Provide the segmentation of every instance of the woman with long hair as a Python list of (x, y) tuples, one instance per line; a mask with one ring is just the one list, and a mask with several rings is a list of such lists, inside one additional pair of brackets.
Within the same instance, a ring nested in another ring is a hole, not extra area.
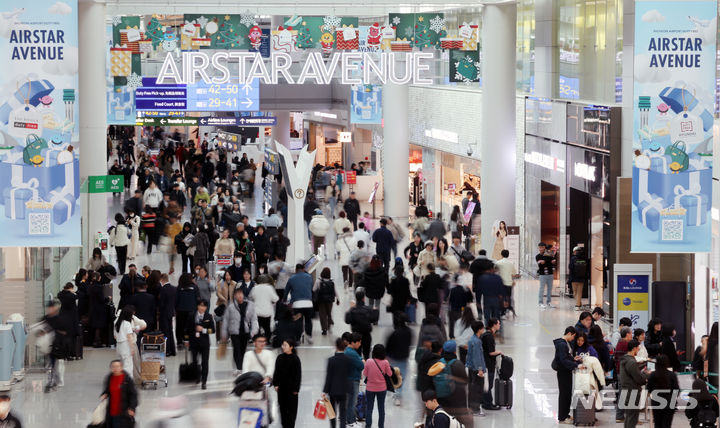
[(437, 261), (438, 265), (444, 269), (448, 272), (452, 274), (456, 273), (459, 269), (459, 263), (454, 253), (448, 253), (449, 248), (447, 240), (444, 238), (440, 238), (437, 243), (436, 254)]
[(366, 409), (365, 413), (366, 421), (366, 427), (371, 427), (375, 401), (377, 401), (378, 415), (378, 427), (384, 428), (385, 410), (385, 400), (387, 393), (387, 388), (384, 375), (392, 376), (392, 370), (389, 363), (386, 359), (386, 350), (383, 344), (375, 344), (372, 350), (372, 357), (366, 361), (362, 374), (367, 377), (366, 398)]
[(118, 212), (115, 216), (116, 225), (112, 229), (109, 234), (109, 244), (115, 247), (118, 264), (118, 273), (122, 276), (125, 272), (126, 265), (128, 254), (128, 245), (130, 244), (130, 240), (129, 236), (130, 232), (126, 225), (126, 221), (123, 215)]
[(93, 249), (91, 257), (88, 261), (86, 267), (88, 270), (92, 270), (96, 271), (106, 264), (107, 262), (100, 248), (96, 248)]
[(133, 367), (134, 369), (133, 357), (137, 352), (137, 348), (135, 340), (135, 334), (132, 325), (132, 320), (135, 313), (135, 308), (131, 305), (126, 305), (121, 311), (114, 325), (114, 334), (117, 345), (117, 351), (128, 374), (133, 375)]
[(462, 311), (461, 316), (455, 323), (454, 327), (455, 339), (458, 350), (458, 355), (461, 361), (465, 363), (468, 350), (468, 343), (474, 333), (471, 326), (476, 320), (472, 311), (468, 305)]
[(682, 366), (678, 358), (675, 340), (676, 331), (674, 327), (670, 322), (663, 325), (662, 333), (663, 337), (660, 353), (666, 355), (669, 361), (669, 368), (673, 369), (676, 372), (680, 370)]
[(663, 339), (662, 330), (662, 321), (658, 318), (653, 318), (648, 322), (648, 327), (646, 331), (646, 337), (645, 346), (648, 351), (649, 357), (654, 357), (660, 352)]
[[(104, 287), (101, 281), (100, 273), (93, 271), (89, 271), (88, 276), (90, 279), (90, 283), (88, 295), (89, 297), (89, 327), (94, 333), (93, 347), (97, 348), (101, 347), (101, 332), (108, 327), (107, 310), (106, 305), (107, 299), (104, 293)], [(110, 337), (107, 341), (110, 342)]]
[(493, 260), (499, 260), (502, 258), (501, 253), (504, 248), (505, 250), (505, 242), (504, 240), (507, 235), (507, 227), (505, 221), (500, 221), (496, 230), (494, 230), (495, 240), (492, 255)]
[(598, 354), (598, 358), (603, 368), (606, 373), (612, 370), (612, 359), (610, 356), (609, 344), (604, 340), (604, 336), (601, 327), (595, 323), (590, 329), (588, 336), (588, 340)]
[(277, 393), (280, 410), (281, 424), (283, 428), (291, 428), (295, 426), (298, 404), (298, 397), (301, 383), (302, 373), (301, 361), (297, 355), (296, 346), (296, 342), (291, 338), (285, 338), (282, 342), (281, 348), (282, 352), (276, 359), (273, 380), (273, 385)]
[[(657, 358), (655, 371), (651, 373), (648, 380), (647, 389), (651, 395), (652, 403), (654, 407), (653, 412), (655, 427), (660, 428), (670, 428), (675, 410), (675, 400), (671, 397), (675, 397), (679, 392), (679, 386), (676, 374), (670, 370), (670, 361), (666, 355), (660, 354)], [(658, 401), (652, 398), (663, 398), (667, 404), (663, 406), (662, 401)]]
[(192, 274), (188, 273), (183, 273), (178, 280), (178, 287), (176, 301), (176, 341), (178, 347), (183, 346), (186, 327), (190, 314), (196, 310), (197, 303), (200, 299), (198, 290), (194, 282)]
[(456, 234), (461, 237), (462, 237), (463, 228), (464, 224), (464, 218), (459, 205), (455, 205), (451, 213), (449, 223), (449, 228), (451, 235)]

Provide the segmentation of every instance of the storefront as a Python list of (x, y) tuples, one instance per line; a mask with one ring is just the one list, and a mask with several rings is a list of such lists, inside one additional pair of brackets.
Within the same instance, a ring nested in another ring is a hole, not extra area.
[(480, 194), (480, 161), (460, 156), (442, 152), (438, 152), (441, 156), (440, 174), (441, 178), (441, 198), (440, 211), (443, 215), (444, 220), (448, 220), (454, 206), (462, 206), (462, 200), (468, 191), (472, 191)]
[[(611, 227), (614, 222), (613, 184), (619, 171), (619, 159), (611, 160), (610, 152), (619, 146), (619, 108), (598, 106), (528, 98), (526, 103), (525, 168), (525, 229), (523, 233), (523, 268), (532, 274), (536, 272), (535, 256), (538, 242), (555, 244), (559, 256), (556, 286), (565, 284), (569, 259), (574, 247), (582, 247), (589, 260), (590, 300), (582, 300), (595, 306), (601, 303), (607, 307), (611, 260), (614, 256), (614, 238)], [(583, 294), (584, 299), (588, 298), (587, 289)]]

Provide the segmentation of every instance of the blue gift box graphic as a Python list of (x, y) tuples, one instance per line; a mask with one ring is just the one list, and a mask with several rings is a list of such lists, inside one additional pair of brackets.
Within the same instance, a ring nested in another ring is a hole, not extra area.
[(69, 188), (57, 188), (49, 193), (49, 203), (52, 205), (53, 219), (54, 224), (63, 224), (72, 217), (75, 211), (76, 200)]
[(657, 172), (653, 170), (643, 170), (633, 166), (633, 180), (637, 182), (637, 186), (633, 186), (632, 202), (637, 207), (641, 192), (645, 192), (650, 194), (654, 194), (663, 199), (665, 206), (669, 206), (674, 202), (675, 194), (675, 187), (680, 186), (685, 189), (695, 188), (699, 189), (698, 193), (709, 195), (712, 190), (712, 169), (697, 170), (692, 169), (674, 174), (668, 174)]
[(23, 182), (27, 182), (32, 179), (36, 179), (38, 183), (37, 190), (39, 199), (45, 199), (49, 196), (50, 191), (58, 187), (69, 187), (72, 191), (73, 197), (77, 200), (80, 194), (80, 185), (78, 177), (79, 169), (79, 161), (76, 157), (73, 161), (66, 164), (47, 166), (47, 162), (43, 162), (43, 166), (35, 167), (23, 164), (21, 159), (16, 163), (0, 162), (0, 191), (4, 195), (6, 189), (11, 189), (13, 177), (19, 177)]
[(17, 176), (12, 179), (11, 186), (3, 189), (3, 200), (5, 207), (4, 213), (6, 217), (13, 220), (24, 219), (26, 216), (26, 202), (39, 200), (38, 191), (39, 183), (36, 178), (32, 178), (24, 182)]
[(646, 195), (644, 200), (637, 205), (638, 209), (637, 211), (639, 219), (646, 228), (654, 232), (659, 230), (660, 226), (660, 212), (665, 208), (662, 199), (654, 195)]

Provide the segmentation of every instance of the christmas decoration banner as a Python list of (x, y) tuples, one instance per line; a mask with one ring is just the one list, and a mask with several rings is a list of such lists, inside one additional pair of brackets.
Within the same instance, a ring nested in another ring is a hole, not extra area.
[(325, 53), (330, 53), (336, 46), (336, 31), (345, 27), (352, 27), (357, 29), (359, 21), (357, 17), (339, 17), (332, 15), (322, 17), (317, 16), (303, 17), (297, 16), (285, 18), (285, 28), (290, 27), (298, 32), (297, 47), (301, 49), (309, 49), (316, 48), (320, 49)]
[(405, 14), (391, 13), (389, 16), (389, 25), (396, 28), (396, 36), (398, 40), (405, 40), (410, 41), (412, 47), (422, 48), (440, 48), (440, 39), (447, 36), (446, 22), (443, 13), (411, 14)]
[(635, 18), (633, 113), (633, 206), (631, 247), (633, 252), (663, 252), (680, 253), (709, 252), (711, 248), (712, 230), (712, 176), (717, 16), (717, 3), (713, 1), (635, 1)]
[(79, 178), (77, 109), (78, 67), (78, 33), (77, 0), (35, 0), (25, 4), (25, 8), (12, 7), (15, 3), (7, 2), (0, 6), (0, 60), (3, 65), (3, 72), (0, 76), (0, 203), (0, 247), (13, 246), (51, 247), (58, 246), (81, 246), (79, 195)]
[(452, 82), (480, 82), (480, 69), (481, 69), (478, 50), (474, 51), (451, 50), (449, 60), (449, 80)]
[(240, 15), (226, 14), (222, 15), (208, 14), (184, 14), (184, 24), (181, 28), (181, 38), (189, 39), (190, 49), (257, 50), (262, 42), (262, 33), (256, 22), (254, 15), (248, 13)]

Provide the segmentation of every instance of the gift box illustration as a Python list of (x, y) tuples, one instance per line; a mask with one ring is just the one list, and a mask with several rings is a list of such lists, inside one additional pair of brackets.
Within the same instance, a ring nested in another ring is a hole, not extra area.
[(359, 29), (354, 28), (351, 26), (338, 29), (336, 33), (336, 42), (338, 50), (359, 50)]
[(129, 48), (133, 54), (137, 54), (142, 53), (140, 47), (140, 43), (144, 37), (144, 32), (140, 31), (136, 28), (127, 28), (120, 30), (120, 44), (121, 46)]
[(457, 49), (462, 49), (463, 45), (463, 38), (446, 37), (440, 39), (441, 48), (444, 49), (454, 50)]
[(273, 51), (278, 52), (290, 53), (298, 51), (297, 44), (298, 36), (298, 32), (291, 27), (287, 29), (281, 26), (276, 30), (271, 31), (271, 47)]
[(0, 120), (4, 124), (8, 124), (9, 117), (11, 112), (25, 105), (36, 107), (40, 104), (40, 98), (50, 94), (55, 89), (51, 82), (47, 80), (27, 80), (18, 87), (0, 108)]
[(478, 25), (464, 23), (461, 26), (460, 24), (458, 34), (463, 39), (461, 50), (470, 51), (476, 51), (478, 48), (479, 30)]
[(110, 75), (114, 77), (126, 77), (131, 75), (132, 71), (132, 51), (130, 48), (122, 47), (110, 48)]
[(5, 217), (13, 220), (24, 219), (26, 215), (26, 202), (39, 200), (39, 180), (34, 178), (24, 181), (19, 177), (13, 177), (9, 187), (6, 187), (3, 191), (4, 211)]
[[(51, 191), (59, 187), (66, 188), (77, 201), (80, 194), (80, 185), (78, 177), (79, 171), (79, 160), (71, 152), (64, 150), (57, 154), (58, 164), (44, 163), (39, 167), (35, 167), (24, 164), (21, 158), (16, 161), (17, 163), (0, 162), (0, 192), (3, 196), (1, 200), (5, 206), (10, 199), (3, 197), (11, 190), (16, 187), (36, 190), (38, 199), (47, 200)], [(69, 161), (66, 163), (59, 163), (62, 161)], [(62, 159), (67, 157), (71, 159)]]
[(411, 41), (405, 40), (407, 39), (404, 39), (400, 40), (394, 40), (390, 42), (391, 50), (397, 52), (407, 52), (412, 51)]

